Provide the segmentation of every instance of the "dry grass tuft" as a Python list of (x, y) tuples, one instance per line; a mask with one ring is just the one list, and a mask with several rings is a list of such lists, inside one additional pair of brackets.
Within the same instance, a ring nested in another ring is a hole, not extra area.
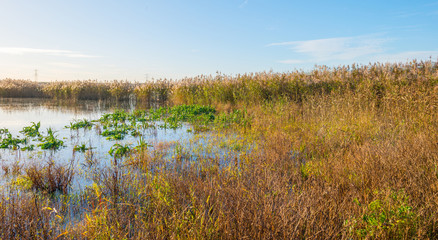
[(30, 180), (31, 188), (40, 191), (51, 194), (58, 191), (66, 194), (68, 191), (74, 176), (74, 171), (71, 166), (67, 167), (56, 164), (52, 160), (44, 166), (32, 165), (26, 169), (26, 177)]

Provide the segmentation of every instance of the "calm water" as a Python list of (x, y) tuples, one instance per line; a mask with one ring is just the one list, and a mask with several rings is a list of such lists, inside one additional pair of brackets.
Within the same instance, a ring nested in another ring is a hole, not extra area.
[[(5, 185), (14, 178), (14, 174), (7, 174), (3, 167), (8, 167), (10, 171), (14, 164), (24, 168), (32, 164), (42, 165), (50, 161), (66, 166), (73, 166), (76, 173), (73, 182), (72, 190), (79, 191), (92, 184), (92, 173), (110, 167), (112, 158), (108, 152), (114, 144), (129, 144), (132, 148), (139, 144), (139, 137), (134, 137), (128, 134), (123, 140), (108, 140), (100, 134), (101, 128), (94, 126), (91, 130), (86, 129), (72, 130), (66, 127), (71, 121), (86, 119), (90, 121), (100, 119), (104, 113), (113, 113), (116, 109), (130, 112), (134, 110), (144, 108), (136, 106), (135, 102), (114, 103), (98, 101), (56, 102), (44, 99), (0, 99), (0, 129), (7, 128), (12, 135), (21, 138), (25, 137), (20, 132), (25, 126), (31, 126), (32, 122), (41, 123), (40, 132), (43, 136), (47, 134), (47, 128), (51, 128), (56, 131), (55, 136), (64, 142), (65, 147), (55, 151), (51, 150), (43, 150), (36, 146), (38, 142), (34, 142), (35, 150), (29, 151), (6, 149), (0, 149), (0, 186)], [(160, 122), (155, 122), (155, 128), (148, 128), (140, 130), (144, 142), (149, 145), (148, 149), (155, 150), (168, 149), (164, 156), (170, 161), (177, 151), (189, 154), (189, 161), (196, 161), (200, 158), (218, 159), (221, 166), (226, 166), (230, 160), (238, 158), (241, 153), (248, 153), (255, 145), (249, 143), (237, 134), (206, 132), (200, 134), (192, 133), (190, 125), (184, 124), (175, 130), (159, 128)], [(83, 144), (93, 149), (86, 152), (77, 152), (73, 151), (74, 146)], [(89, 158), (94, 159), (92, 169), (90, 165)]]
[(31, 122), (41, 122), (41, 129), (45, 129), (49, 127), (60, 130), (66, 125), (74, 119), (98, 119), (102, 114), (114, 111), (114, 109), (122, 109), (132, 111), (135, 107), (135, 103), (131, 102), (118, 103), (117, 105), (103, 101), (79, 101), (75, 103), (67, 102), (57, 102), (45, 99), (0, 99), (0, 128), (8, 128), (11, 133), (17, 134), (25, 126), (31, 125)]
[[(113, 145), (117, 143), (122, 144), (131, 144), (131, 146), (136, 146), (139, 139), (128, 135), (122, 140), (108, 140), (104, 137), (100, 136), (96, 127), (89, 130), (71, 130), (64, 127), (74, 120), (98, 120), (103, 114), (112, 112), (117, 109), (128, 111), (132, 111), (137, 108), (135, 102), (126, 102), (117, 104), (99, 101), (79, 101), (73, 104), (66, 102), (55, 102), (43, 99), (0, 99), (0, 129), (5, 128), (14, 136), (24, 137), (20, 132), (25, 126), (31, 126), (33, 122), (41, 122), (40, 132), (45, 135), (49, 127), (56, 131), (55, 135), (59, 139), (63, 140), (65, 147), (55, 151), (51, 150), (42, 150), (36, 147), (34, 151), (28, 151), (4, 149), (0, 149), (0, 167), (6, 166), (10, 166), (14, 163), (24, 165), (52, 160), (61, 164), (68, 164), (73, 162), (77, 173), (87, 171), (83, 166), (88, 153), (74, 152), (73, 150), (74, 146), (84, 144), (88, 147), (92, 147), (93, 157), (98, 160), (99, 167), (107, 167), (111, 161), (111, 157), (108, 152)], [(143, 130), (142, 135), (144, 141), (151, 145), (156, 145), (161, 142), (172, 142), (176, 141), (181, 142), (191, 137), (192, 133), (187, 131), (190, 126), (185, 125), (175, 130), (155, 128)], [(73, 188), (80, 189), (91, 182), (84, 176), (76, 175)], [(7, 181), (7, 177), (2, 177), (0, 183)], [(0, 171), (2, 176), (4, 171)]]
[[(90, 129), (71, 130), (65, 127), (75, 120), (99, 120), (104, 113), (113, 113), (116, 109), (131, 112), (137, 109), (145, 109), (136, 106), (135, 102), (115, 103), (92, 101), (79, 101), (74, 103), (64, 102), (57, 102), (41, 99), (0, 99), (0, 129), (6, 128), (15, 137), (21, 138), (25, 136), (20, 132), (24, 127), (31, 126), (32, 122), (41, 123), (40, 132), (43, 136), (47, 135), (47, 128), (51, 128), (56, 131), (55, 136), (63, 141), (65, 146), (58, 150), (43, 150), (36, 145), (40, 142), (34, 141), (35, 149), (31, 151), (16, 149), (0, 149), (0, 194), (8, 194), (9, 190), (22, 192), (21, 188), (10, 187), (19, 179), (20, 174), (25, 174), (25, 169), (33, 164), (44, 167), (50, 161), (69, 168), (75, 172), (71, 186), (71, 193), (80, 193), (95, 182), (102, 183), (102, 173), (114, 168), (109, 151), (114, 144), (128, 144), (132, 147), (138, 146), (139, 138), (127, 134), (123, 140), (109, 140), (100, 135), (101, 127), (98, 123)], [(221, 133), (213, 132), (193, 133), (190, 125), (184, 124), (175, 130), (163, 129), (159, 127), (163, 122), (155, 122), (155, 128), (139, 129), (144, 142), (148, 144), (152, 154), (159, 154), (163, 159), (166, 166), (178, 168), (183, 161), (189, 165), (200, 160), (211, 159), (217, 160), (218, 166), (225, 167), (232, 160), (239, 159), (240, 154), (250, 152), (255, 145), (248, 142), (236, 133)], [(77, 198), (72, 198), (73, 204), (69, 204), (69, 212), (65, 218), (65, 225), (80, 220), (83, 213), (87, 211), (87, 203), (77, 202)], [(93, 149), (85, 152), (77, 152), (73, 151), (74, 146), (83, 144)], [(175, 161), (174, 154), (184, 154), (184, 160), (178, 160), (178, 165)], [(54, 206), (62, 202), (61, 198), (52, 198)], [(6, 173), (13, 171), (14, 166), (20, 166), (18, 172), (14, 174)], [(129, 174), (136, 174), (135, 171)]]

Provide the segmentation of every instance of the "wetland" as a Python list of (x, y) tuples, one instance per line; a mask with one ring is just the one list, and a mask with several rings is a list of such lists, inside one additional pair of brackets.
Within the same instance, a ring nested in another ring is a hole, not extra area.
[(438, 63), (430, 61), (420, 62), (342, 66), (334, 68), (317, 67), (310, 72), (299, 71), (283, 73), (266, 72), (237, 75), (202, 76), (172, 81), (160, 80), (143, 83), (82, 81), (65, 81), (46, 83), (7, 79), (0, 81), (0, 239), (316, 239), (436, 239), (438, 235), (438, 101)]

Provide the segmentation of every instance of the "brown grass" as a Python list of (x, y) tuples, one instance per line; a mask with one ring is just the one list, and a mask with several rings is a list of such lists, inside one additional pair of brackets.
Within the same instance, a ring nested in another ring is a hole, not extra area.
[[(234, 124), (232, 130), (222, 129), (225, 135), (237, 132), (248, 144), (258, 146), (250, 152), (240, 151), (236, 157), (231, 157), (225, 162), (218, 158), (205, 157), (189, 150), (178, 152), (170, 161), (163, 158), (170, 145), (163, 144), (154, 151), (142, 151), (125, 158), (117, 171), (118, 177), (112, 178), (115, 169), (109, 169), (83, 194), (87, 210), (79, 222), (67, 226), (64, 238), (107, 239), (438, 239), (438, 100), (437, 89), (438, 79), (438, 65), (430, 62), (413, 62), (406, 64), (375, 64), (361, 67), (319, 68), (308, 74), (299, 72), (279, 74), (271, 73), (248, 74), (234, 77), (184, 79), (172, 84), (168, 98), (176, 103), (195, 103), (216, 105), (225, 112), (239, 109), (245, 112), (244, 123)], [(18, 198), (20, 202), (13, 205), (18, 213), (11, 213), (11, 203), (2, 198), (0, 206), (4, 219), (13, 219), (22, 230), (25, 223), (39, 222), (34, 202)], [(50, 228), (43, 224), (25, 226), (33, 231), (53, 229), (48, 238), (54, 238), (64, 232), (63, 227), (52, 221)], [(2, 219), (1, 238), (15, 238), (8, 234), (12, 226)], [(116, 184), (118, 190), (116, 199), (113, 190)], [(19, 217), (29, 212), (26, 219)], [(208, 149), (216, 146), (204, 145)]]
[(46, 96), (42, 90), (43, 85), (42, 83), (38, 83), (27, 80), (23, 80), (3, 79), (5, 80), (0, 80), (0, 97), (8, 98), (12, 97), (25, 98), (47, 97)]
[(42, 191), (46, 193), (52, 194), (58, 191), (66, 194), (69, 189), (74, 176), (74, 171), (71, 166), (68, 167), (57, 164), (53, 161), (49, 161), (48, 163), (42, 166), (36, 165), (37, 164), (32, 165), (25, 170), (27, 179), (31, 182), (31, 188), (38, 191)]

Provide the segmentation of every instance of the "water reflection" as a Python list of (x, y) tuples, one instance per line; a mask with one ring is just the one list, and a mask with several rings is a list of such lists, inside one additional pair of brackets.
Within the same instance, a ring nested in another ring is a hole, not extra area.
[(41, 129), (45, 129), (49, 127), (56, 129), (62, 128), (74, 119), (97, 119), (103, 114), (119, 109), (130, 111), (136, 108), (136, 102), (132, 100), (130, 101), (118, 102), (104, 101), (82, 100), (75, 101), (73, 102), (64, 100), (62, 101), (56, 101), (48, 99), (20, 98), (0, 98), (0, 128), (8, 128), (12, 134), (17, 134), (24, 126), (28, 126), (32, 122), (41, 122)]
[[(35, 146), (35, 150), (31, 151), (23, 151), (19, 149), (14, 150), (8, 149), (0, 149), (0, 167), (9, 166), (17, 163), (27, 166), (33, 163), (43, 163), (49, 161), (54, 161), (61, 164), (75, 163), (77, 172), (82, 172), (87, 171), (84, 167), (87, 163), (87, 153), (76, 152), (73, 150), (76, 145), (84, 145), (93, 149), (92, 153), (97, 160), (98, 166), (94, 167), (105, 168), (110, 164), (111, 160), (108, 152), (114, 144), (127, 144), (135, 147), (138, 143), (138, 137), (128, 136), (122, 140), (115, 141), (106, 139), (100, 135), (100, 125), (96, 125), (91, 129), (70, 130), (65, 126), (77, 119), (98, 120), (103, 114), (112, 112), (116, 109), (132, 112), (137, 106), (135, 101), (118, 102), (100, 101), (78, 101), (74, 102), (62, 101), (55, 101), (44, 99), (0, 99), (0, 129), (5, 128), (14, 136), (25, 137), (20, 132), (24, 127), (32, 125), (32, 122), (41, 122), (40, 133), (46, 136), (48, 128), (52, 128), (55, 132), (56, 137), (64, 142), (65, 147), (55, 151), (51, 150), (42, 150), (37, 147), (38, 142), (32, 142)], [(187, 132), (188, 126), (186, 125), (175, 130), (169, 130), (157, 128), (143, 129), (141, 133), (144, 140), (151, 145), (155, 145), (160, 142), (179, 141), (190, 138), (191, 134)], [(90, 184), (85, 175), (75, 177), (76, 182), (75, 187), (84, 186)], [(0, 183), (4, 183), (5, 179), (0, 179)], [(141, 109), (146, 106), (140, 106)], [(161, 124), (157, 121), (157, 125)]]
[[(118, 109), (130, 112), (138, 108), (145, 108), (145, 106), (138, 106), (134, 101), (114, 103), (115, 102), (96, 101), (56, 102), (44, 99), (0, 99), (0, 128), (7, 128), (14, 136), (25, 137), (20, 132), (24, 127), (31, 126), (33, 122), (41, 122), (40, 132), (43, 136), (47, 136), (49, 126), (55, 131), (56, 138), (64, 142), (65, 147), (55, 151), (41, 149), (39, 139), (29, 139), (35, 147), (33, 151), (22, 151), (22, 149), (0, 149), (0, 176), (0, 186), (9, 181), (6, 171), (13, 171), (14, 166), (26, 168), (33, 164), (46, 165), (50, 161), (67, 166), (74, 166), (75, 174), (72, 188), (79, 191), (92, 184), (92, 177), (98, 176), (102, 172), (113, 167), (111, 162), (114, 158), (110, 156), (109, 151), (116, 144), (136, 148), (143, 141), (148, 145), (147, 149), (151, 151), (151, 156), (165, 162), (164, 166), (171, 168), (182, 164), (189, 164), (202, 161), (213, 161), (217, 166), (226, 167), (228, 162), (237, 162), (241, 154), (248, 155), (256, 145), (237, 134), (225, 133), (220, 134), (215, 132), (194, 133), (192, 126), (185, 124), (174, 130), (161, 128), (163, 122), (148, 122), (143, 128), (140, 122), (127, 122), (127, 124), (134, 124), (140, 133), (142, 140), (135, 134), (128, 133), (123, 140), (110, 140), (101, 135), (104, 126), (96, 122), (94, 126), (90, 128), (75, 130), (65, 127), (75, 119), (98, 120), (104, 114)], [(91, 151), (74, 151), (74, 146), (83, 146)]]

